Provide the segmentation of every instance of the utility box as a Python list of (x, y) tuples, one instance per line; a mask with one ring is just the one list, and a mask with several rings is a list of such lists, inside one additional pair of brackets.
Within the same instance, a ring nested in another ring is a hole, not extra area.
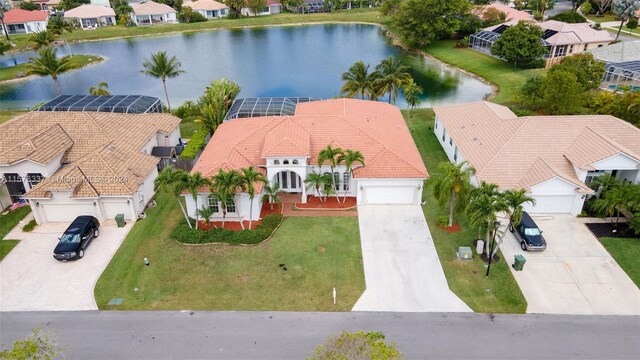
[(115, 220), (116, 222), (118, 227), (120, 228), (124, 227), (126, 223), (124, 219), (124, 214), (118, 214), (115, 216)]
[(471, 261), (472, 259), (472, 251), (470, 247), (459, 247), (458, 251), (457, 252), (457, 256), (458, 260), (462, 260)]
[(526, 260), (523, 255), (515, 255), (514, 258), (514, 262), (512, 265), (513, 269), (517, 271), (522, 271)]

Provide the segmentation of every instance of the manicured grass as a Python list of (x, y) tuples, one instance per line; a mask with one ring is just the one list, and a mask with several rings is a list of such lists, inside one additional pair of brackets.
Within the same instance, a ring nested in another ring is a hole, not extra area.
[[(623, 26), (621, 33), (621, 35), (631, 36), (640, 38), (640, 30), (639, 28), (633, 29), (629, 29), (625, 27), (627, 26)], [(614, 38), (618, 31), (618, 27), (614, 28), (607, 27), (603, 29), (605, 29), (611, 33), (614, 34)]]
[(19, 240), (0, 240), (0, 261), (6, 257), (9, 253), (19, 242)]
[(0, 124), (1, 124), (9, 120), (14, 117), (25, 113), (27, 111), (15, 110), (0, 110)]
[[(473, 240), (478, 238), (478, 229), (471, 227), (464, 215), (457, 215), (456, 220), (462, 227), (461, 231), (452, 234), (441, 230), (438, 226), (438, 216), (447, 214), (445, 210), (440, 209), (434, 199), (431, 188), (428, 186), (424, 188), (423, 199), (427, 201), (423, 208), (441, 262), (450, 288), (457, 295), (476, 312), (497, 313), (524, 313), (527, 307), (527, 303), (510, 271), (509, 266), (500, 253), (500, 261), (492, 265), (489, 278), (485, 277), (485, 263), (474, 253), (473, 262), (458, 261), (455, 254), (459, 246), (468, 246), (473, 248)], [(413, 117), (409, 120), (407, 111), (404, 115), (430, 175), (435, 174), (437, 165), (441, 162), (448, 161), (447, 157), (433, 133), (434, 114), (432, 109), (419, 109), (413, 111)]]
[(4, 239), (5, 236), (23, 219), (31, 212), (31, 208), (29, 206), (25, 206), (9, 212), (5, 215), (0, 215), (0, 240)]
[(640, 287), (640, 262), (637, 260), (640, 259), (640, 239), (635, 238), (599, 238), (599, 240), (620, 266), (638, 287)]
[(594, 14), (590, 14), (586, 16), (584, 16), (588, 19), (597, 23), (602, 23), (606, 22), (619, 21), (616, 15), (615, 15), (611, 13), (607, 13), (601, 16), (597, 16)]
[[(250, 17), (244, 17), (240, 19), (217, 19), (199, 23), (182, 24), (184, 23), (137, 27), (113, 26), (101, 27), (95, 30), (87, 31), (77, 30), (70, 34), (64, 34), (68, 42), (92, 40), (125, 37), (134, 37), (147, 35), (164, 34), (188, 31), (202, 31), (226, 28), (238, 28), (250, 26), (263, 26), (310, 23), (327, 22), (354, 22), (383, 23), (389, 19), (380, 15), (378, 9), (367, 9), (369, 8), (318, 14), (298, 14), (286, 13), (268, 16)], [(24, 50), (30, 46), (29, 39), (32, 35), (12, 35), (12, 40), (16, 45), (12, 51)]]
[(513, 103), (514, 92), (525, 82), (527, 78), (536, 75), (542, 75), (547, 71), (543, 69), (522, 70), (514, 67), (506, 62), (468, 48), (455, 48), (455, 41), (451, 40), (437, 41), (422, 49), (427, 53), (442, 61), (453, 65), (475, 74), (498, 86), (499, 90), (497, 96), (491, 100), (502, 104), (509, 105)]
[[(365, 289), (358, 223), (356, 218), (287, 218), (270, 241), (253, 247), (240, 247), (223, 245), (191, 246), (182, 245), (168, 238), (172, 227), (182, 217), (175, 199), (161, 193), (157, 199), (158, 206), (149, 210), (146, 218), (135, 225), (97, 283), (95, 294), (99, 309), (184, 309), (349, 311)], [(113, 298), (124, 298), (124, 303), (119, 306), (107, 306), (108, 301)], [(332, 288), (337, 287), (338, 304), (333, 306)], [(142, 260), (147, 256), (152, 264), (146, 268)], [(278, 265), (285, 264), (287, 272)]]
[[(0, 82), (8, 80), (16, 79), (18, 74), (23, 74), (19, 77), (23, 77), (27, 74), (28, 63), (23, 63), (12, 67), (0, 68)], [(71, 61), (72, 59), (72, 69), (77, 69), (103, 60), (103, 58), (99, 56), (93, 55), (73, 55)]]

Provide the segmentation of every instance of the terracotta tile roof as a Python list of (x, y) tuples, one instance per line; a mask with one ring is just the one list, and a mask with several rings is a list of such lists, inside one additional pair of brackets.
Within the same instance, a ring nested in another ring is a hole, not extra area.
[(310, 134), (293, 120), (291, 118), (287, 118), (276, 126), (266, 134), (262, 152), (262, 157), (289, 156), (303, 156), (308, 157), (310, 148)]
[(220, 168), (229, 169), (239, 169), (250, 165), (266, 167), (265, 152), (270, 155), (279, 134), (287, 134), (287, 138), (280, 150), (287, 148), (297, 152), (302, 147), (307, 146), (305, 133), (309, 135), (308, 156), (308, 164), (317, 164), (317, 153), (329, 144), (360, 151), (365, 158), (366, 166), (354, 169), (354, 178), (426, 178), (428, 174), (421, 157), (401, 114), (397, 107), (385, 103), (348, 99), (335, 99), (297, 104), (296, 115), (288, 117), (263, 117), (234, 119), (224, 123), (217, 130), (192, 170), (209, 176), (215, 174)]
[(228, 6), (219, 2), (212, 0), (198, 0), (196, 1), (188, 1), (182, 4), (183, 7), (189, 7), (194, 10), (215, 10), (228, 9)]
[(434, 109), (439, 121), (443, 124), (464, 158), (476, 168), (478, 179), (498, 184), (502, 188), (528, 187), (556, 176), (574, 184), (583, 191), (590, 191), (578, 178), (574, 166), (586, 170), (592, 169), (591, 164), (619, 153), (624, 153), (640, 162), (640, 130), (627, 122), (608, 115), (576, 116), (535, 116), (506, 119), (490, 112), (482, 111), (482, 102), (438, 107)]
[(91, 5), (87, 4), (84, 4), (80, 6), (67, 11), (64, 14), (64, 18), (75, 18), (84, 19), (88, 18), (111, 17), (115, 16), (115, 13), (113, 9), (108, 7)]
[(163, 14), (176, 13), (176, 10), (171, 7), (167, 5), (158, 3), (153, 1), (147, 1), (147, 2), (136, 4), (131, 4), (134, 14), (139, 15), (158, 15)]
[(506, 21), (519, 21), (521, 20), (526, 21), (535, 22), (534, 16), (525, 12), (515, 9), (503, 4), (497, 3), (487, 5), (477, 6), (470, 11), (482, 19), (484, 19), (483, 15), (489, 8), (493, 8), (498, 10), (506, 14)]
[(159, 132), (170, 134), (180, 124), (180, 119), (168, 114), (130, 114), (63, 112), (31, 112), (0, 125), (0, 132), (7, 141), (0, 142), (0, 163), (9, 164), (16, 162), (17, 146), (20, 150), (22, 158), (44, 164), (48, 163), (61, 154), (64, 165), (51, 176), (44, 180), (28, 193), (26, 197), (36, 198), (49, 197), (54, 190), (73, 190), (73, 197), (130, 195), (136, 191), (140, 184), (159, 162), (158, 158), (143, 153), (142, 148)]
[(19, 9), (12, 9), (4, 13), (4, 24), (20, 24), (29, 22), (42, 21), (46, 21), (48, 18), (48, 13), (45, 11), (33, 10), (35, 11), (30, 11)]

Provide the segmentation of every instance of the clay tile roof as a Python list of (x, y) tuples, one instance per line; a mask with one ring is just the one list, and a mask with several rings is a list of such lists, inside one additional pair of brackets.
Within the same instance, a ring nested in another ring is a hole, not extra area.
[[(62, 154), (62, 163), (66, 164), (27, 193), (26, 197), (31, 198), (49, 197), (52, 191), (61, 190), (72, 190), (75, 197), (93, 197), (97, 194), (106, 196), (131, 195), (136, 191), (140, 184), (155, 167), (160, 159), (144, 153), (142, 148), (158, 133), (171, 134), (179, 125), (180, 119), (168, 114), (136, 114), (57, 112), (32, 112), (13, 119), (1, 125), (0, 130), (4, 137), (12, 140), (0, 142), (0, 164), (11, 164), (25, 159), (43, 164), (48, 164)], [(17, 160), (18, 151), (21, 157)]]
[(212, 0), (198, 0), (196, 1), (189, 1), (185, 2), (182, 6), (189, 7), (194, 10), (215, 10), (228, 9), (228, 6), (219, 2)]
[(596, 30), (592, 28), (586, 23), (581, 23), (571, 24), (553, 20), (548, 20), (539, 24), (540, 27), (545, 30), (553, 30), (558, 32), (558, 33), (546, 39), (547, 42), (554, 45), (564, 45), (589, 43), (608, 42), (613, 41), (613, 37), (607, 30)]
[(283, 150), (289, 149), (297, 154), (284, 154), (292, 156), (304, 153), (308, 157), (308, 164), (317, 164), (317, 153), (329, 144), (360, 151), (365, 158), (366, 166), (357, 168), (354, 172), (355, 178), (426, 178), (428, 174), (420, 155), (403, 118), (397, 107), (385, 103), (348, 99), (335, 99), (297, 104), (295, 116), (283, 117), (278, 116), (234, 119), (220, 125), (191, 172), (200, 172), (205, 175), (213, 175), (221, 168), (233, 168), (238, 169), (252, 165), (259, 167), (266, 166), (265, 156), (269, 156), (273, 153), (283, 154)]
[(65, 18), (77, 18), (82, 19), (115, 16), (115, 13), (113, 9), (108, 7), (91, 5), (87, 4), (84, 4), (80, 6), (67, 11), (63, 14)]
[(48, 13), (45, 11), (37, 11), (39, 10), (30, 11), (19, 9), (12, 9), (4, 13), (4, 24), (20, 24), (29, 22), (42, 21), (46, 21), (48, 18)]
[(176, 10), (171, 7), (167, 5), (158, 3), (153, 1), (147, 1), (147, 2), (136, 4), (131, 5), (133, 9), (134, 14), (139, 15), (156, 15), (161, 14), (176, 13)]
[(521, 21), (519, 20), (535, 22), (534, 17), (530, 14), (510, 7), (504, 4), (496, 3), (491, 4), (479, 6), (472, 8), (471, 12), (484, 20), (484, 14), (489, 8), (493, 8), (498, 10), (506, 14), (506, 20), (509, 21)]
[(269, 131), (266, 135), (262, 152), (262, 157), (287, 156), (309, 156), (310, 144), (310, 136), (308, 132), (290, 118), (286, 119)]

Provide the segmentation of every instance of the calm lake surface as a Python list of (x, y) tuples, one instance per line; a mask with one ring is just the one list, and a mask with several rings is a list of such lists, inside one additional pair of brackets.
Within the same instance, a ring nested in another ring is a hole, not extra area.
[[(177, 55), (186, 73), (174, 79), (167, 79), (168, 89), (173, 108), (187, 100), (196, 100), (213, 79), (225, 77), (239, 84), (242, 89), (239, 97), (266, 97), (299, 96), (322, 98), (337, 98), (342, 85), (341, 76), (354, 62), (361, 60), (373, 67), (384, 58), (397, 55), (406, 64), (411, 66), (412, 75), (425, 91), (421, 107), (481, 100), (492, 91), (489, 86), (472, 77), (415, 54), (409, 53), (392, 45), (378, 26), (357, 24), (331, 24), (302, 26), (235, 29), (70, 44), (74, 54), (93, 54), (105, 57), (105, 61), (60, 76), (61, 85), (65, 94), (87, 94), (89, 87), (104, 81), (108, 83), (111, 94), (130, 94), (155, 96), (165, 100), (161, 81), (144, 75), (140, 72), (144, 58), (159, 50), (166, 50), (169, 55)], [(57, 96), (51, 77), (42, 77), (0, 85), (0, 109), (27, 108)], [(26, 61), (34, 52), (0, 56), (0, 68)], [(398, 107), (407, 107), (401, 94), (397, 102)], [(59, 55), (67, 54), (66, 47), (59, 46)]]

